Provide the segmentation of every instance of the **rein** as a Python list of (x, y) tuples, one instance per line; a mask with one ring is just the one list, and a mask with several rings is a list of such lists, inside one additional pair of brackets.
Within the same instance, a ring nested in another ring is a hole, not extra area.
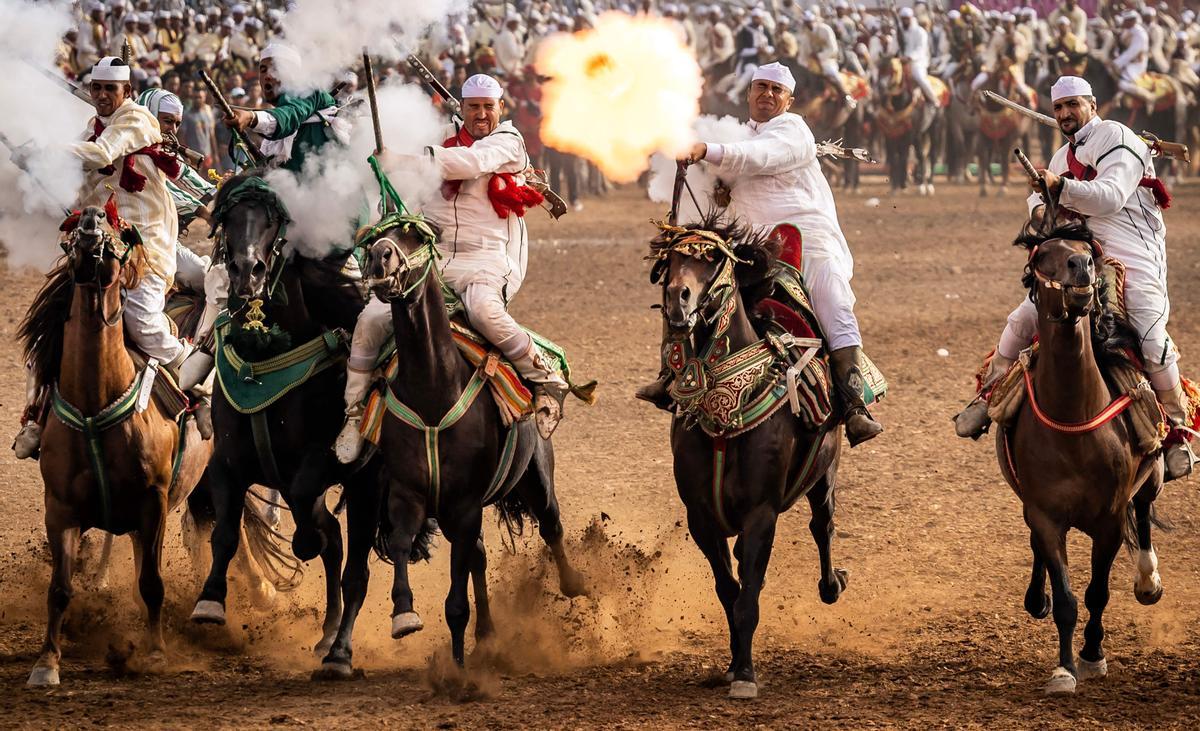
[(1128, 394), (1123, 394), (1114, 399), (1096, 416), (1083, 422), (1073, 423), (1065, 423), (1054, 420), (1043, 412), (1037, 401), (1029, 368), (1024, 370), (1024, 380), (1031, 407), (1038, 421), (1048, 428), (1061, 433), (1076, 434), (1084, 434), (1094, 431), (1110, 422), (1126, 410), (1133, 402), (1133, 398)]

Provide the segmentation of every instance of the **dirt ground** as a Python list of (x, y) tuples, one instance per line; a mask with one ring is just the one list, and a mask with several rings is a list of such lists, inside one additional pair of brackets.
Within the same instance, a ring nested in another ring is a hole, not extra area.
[[(1200, 711), (1200, 500), (1195, 482), (1170, 485), (1158, 504), (1177, 529), (1156, 536), (1166, 594), (1156, 607), (1142, 607), (1132, 598), (1133, 562), (1124, 553), (1117, 559), (1107, 620), (1109, 676), (1081, 684), (1075, 697), (1047, 699), (1040, 688), (1057, 661), (1054, 625), (1032, 620), (1021, 608), (1031, 558), (1019, 503), (1000, 478), (991, 443), (957, 440), (949, 419), (969, 394), (970, 376), (1019, 298), (1023, 255), (1009, 246), (1024, 210), (1023, 194), (981, 199), (974, 188), (940, 187), (935, 198), (903, 196), (866, 204), (884, 188), (872, 182), (862, 196), (839, 196), (840, 215), (856, 259), (857, 307), (869, 352), (887, 375), (892, 391), (876, 412), (887, 429), (883, 437), (845, 454), (840, 476), (834, 563), (851, 571), (850, 587), (834, 607), (817, 598), (817, 559), (803, 504), (781, 520), (757, 633), (758, 701), (735, 702), (709, 680), (727, 664), (725, 625), (706, 564), (688, 539), (669, 464), (668, 416), (632, 398), (635, 387), (656, 372), (659, 322), (643, 256), (660, 208), (634, 189), (619, 190), (554, 224), (533, 213), (530, 275), (514, 306), (518, 319), (566, 345), (579, 376), (600, 379), (599, 403), (590, 409), (573, 402), (557, 435), (558, 487), (572, 554), (591, 579), (594, 597), (559, 598), (546, 552), (535, 535), (506, 552), (489, 520), (490, 585), (500, 637), (469, 659), (465, 677), (445, 669), (449, 635), (443, 617), (448, 551), (412, 571), (426, 630), (397, 643), (388, 637), (390, 567), (373, 560), (373, 586), (354, 639), (362, 679), (334, 685), (311, 682), (323, 589), (319, 562), (311, 563), (303, 587), (265, 611), (252, 608), (234, 582), (228, 627), (195, 629), (185, 621), (198, 591), (173, 518), (169, 530), (167, 632), (173, 666), (165, 676), (138, 675), (127, 658), (141, 626), (127, 540), (118, 542), (115, 574), (106, 590), (80, 588), (70, 613), (60, 689), (31, 691), (23, 687), (43, 634), (47, 574), (38, 468), (0, 452), (0, 726), (53, 727), (93, 725), (380, 727), (855, 727), (1195, 727)], [(1190, 289), (1200, 269), (1200, 187), (1180, 187), (1168, 219), (1175, 318), (1170, 330), (1185, 354), (1200, 353), (1199, 291)], [(14, 329), (40, 278), (10, 271), (0, 286), (0, 420), (14, 431), (24, 389)], [(1087, 542), (1077, 535), (1071, 542), (1073, 584), (1080, 599), (1087, 580)]]

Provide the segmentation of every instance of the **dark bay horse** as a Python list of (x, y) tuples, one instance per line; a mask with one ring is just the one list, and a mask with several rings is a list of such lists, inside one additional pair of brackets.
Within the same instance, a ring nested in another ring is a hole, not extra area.
[[(1039, 347), (1031, 375), (1031, 385), (1014, 425), (997, 431), (997, 451), (1002, 474), (1020, 498), (1031, 537), (1033, 568), (1024, 608), (1035, 618), (1045, 618), (1052, 610), (1059, 637), (1059, 662), (1046, 687), (1046, 693), (1074, 693), (1077, 681), (1106, 675), (1102, 615), (1108, 601), (1110, 570), (1123, 541), (1138, 550), (1138, 572), (1134, 595), (1143, 605), (1156, 603), (1163, 592), (1150, 532), (1156, 521), (1152, 504), (1162, 487), (1163, 466), (1159, 451), (1145, 456), (1134, 453), (1129, 423), (1124, 418), (1099, 419), (1122, 396), (1107, 385), (1100, 363), (1126, 347), (1136, 348), (1136, 337), (1104, 313), (1096, 272), (1099, 249), (1086, 228), (1077, 224), (1060, 228), (1046, 236), (1025, 235), (1016, 242), (1031, 251), (1023, 282), (1037, 306)], [(1084, 599), (1090, 616), (1084, 631), (1084, 645), (1077, 659), (1073, 654), (1073, 634), (1077, 619), (1077, 604), (1068, 580), (1066, 535), (1074, 527), (1092, 538), (1091, 577)], [(1052, 593), (1045, 593), (1047, 572)]]
[(881, 62), (873, 96), (875, 113), (873, 117), (877, 131), (881, 135), (885, 152), (891, 193), (906, 189), (909, 177), (908, 165), (911, 153), (915, 159), (911, 177), (918, 183), (921, 195), (934, 194), (933, 172), (942, 138), (945, 118), (944, 104), (931, 105), (910, 77), (907, 67), (897, 58), (883, 58)]
[(989, 91), (1031, 109), (1036, 107), (1036, 98), (1031, 89), (1018, 82), (1016, 75), (1010, 67), (998, 73), (990, 73), (988, 78), (974, 95), (972, 100), (978, 107), (978, 133), (974, 141), (979, 172), (980, 197), (987, 197), (987, 180), (991, 177), (991, 163), (998, 162), (1001, 172), (1001, 185), (997, 194), (1002, 195), (1007, 192), (1010, 178), (1011, 166), (1009, 159), (1012, 150), (1029, 131), (1031, 119), (994, 101), (981, 98), (982, 91)]
[[(230, 279), (229, 323), (224, 350), (218, 348), (218, 385), (213, 396), (214, 451), (208, 474), (215, 508), (211, 569), (191, 617), (197, 623), (224, 624), (228, 566), (238, 547), (244, 498), (251, 483), (279, 490), (296, 524), (291, 551), (303, 562), (320, 556), (325, 570), (326, 606), (322, 636), (314, 651), (323, 658), (339, 635), (348, 659), (350, 634), (366, 593), (369, 555), (373, 545), (381, 500), (377, 461), (342, 467), (330, 449), (342, 423), (344, 379), (344, 333), (352, 329), (365, 302), (356, 282), (340, 272), (345, 258), (328, 260), (288, 257), (284, 247), (288, 215), (285, 207), (256, 172), (232, 177), (221, 186), (214, 204), (215, 234), (220, 235), (213, 258), (226, 264)], [(231, 400), (227, 391), (243, 378), (268, 380), (273, 375), (265, 364), (303, 352), (314, 358), (307, 376), (253, 413)], [(348, 518), (348, 558), (342, 575), (343, 546), (339, 521), (326, 509), (325, 492), (337, 482), (343, 486)], [(221, 375), (222, 358), (231, 363), (229, 347), (243, 363), (234, 376)]]
[[(732, 437), (713, 437), (696, 425), (687, 423), (678, 413), (672, 424), (671, 440), (677, 489), (686, 507), (689, 532), (713, 569), (717, 592), (729, 625), (731, 660), (725, 678), (732, 698), (754, 698), (758, 694), (751, 647), (759, 616), (759, 596), (763, 587), (778, 518), (805, 495), (813, 512), (809, 526), (819, 550), (821, 569), (818, 587), (822, 601), (833, 604), (847, 585), (847, 572), (833, 567), (831, 553), (835, 491), (841, 431), (834, 416), (816, 429), (810, 429), (784, 405), (751, 430)], [(652, 244), (652, 256), (659, 258), (651, 274), (654, 281), (661, 279), (667, 338), (706, 362), (684, 367), (678, 377), (688, 389), (687, 373), (695, 373), (696, 382), (705, 383), (722, 363), (750, 352), (766, 342), (751, 324), (750, 311), (766, 295), (779, 251), (779, 239), (755, 237), (742, 227), (716, 221), (711, 216), (705, 223), (667, 229)], [(738, 577), (734, 576), (727, 538), (736, 537), (733, 554), (738, 560)], [(770, 367), (787, 367), (776, 360)]]
[(551, 441), (541, 439), (531, 419), (518, 420), (512, 427), (513, 444), (484, 382), (484, 370), (470, 365), (456, 347), (436, 266), (436, 229), (419, 217), (397, 216), (377, 225), (365, 273), (377, 297), (391, 305), (395, 337), (399, 351), (398, 370), (386, 387), (388, 409), (382, 427), (379, 450), (386, 460), (388, 477), (387, 516), (391, 527), (385, 545), (394, 564), (392, 636), (397, 639), (424, 627), (414, 607), (406, 563), (415, 540), (420, 540), (431, 517), (451, 544), (451, 586), (445, 602), (445, 616), (451, 632), (453, 659), (463, 664), (465, 631), (470, 617), (467, 581), (472, 579), (475, 596), (477, 641), (494, 631), (487, 595), (486, 556), (481, 530), (484, 506), (495, 504), (510, 531), (519, 530), (526, 516), (535, 520), (558, 568), (561, 592), (570, 598), (586, 593), (583, 576), (571, 566), (564, 549), (559, 507), (554, 488), (554, 455)]
[(133, 533), (139, 592), (147, 610), (146, 668), (159, 671), (167, 665), (161, 622), (164, 588), (161, 571), (166, 515), (201, 482), (212, 448), (193, 426), (183, 429), (154, 402), (142, 409), (138, 399), (144, 377), (125, 348), (123, 289), (136, 287), (146, 266), (135, 230), (118, 225), (116, 210), (83, 209), (65, 242), (66, 264), (52, 273), (22, 326), (28, 357), (53, 387), (52, 414), (43, 431), (39, 464), (45, 486), (45, 521), (52, 562), (52, 576), (48, 594), (48, 626), (42, 652), (27, 681), (30, 686), (58, 685), (63, 617), (73, 593), (72, 582), (81, 534), (94, 527), (118, 535)]

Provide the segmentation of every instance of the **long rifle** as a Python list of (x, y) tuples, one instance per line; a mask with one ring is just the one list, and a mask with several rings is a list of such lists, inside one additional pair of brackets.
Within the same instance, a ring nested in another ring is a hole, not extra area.
[(440, 97), (444, 105), (448, 107), (455, 123), (456, 129), (463, 123), (463, 116), (461, 103), (432, 73), (416, 56), (410, 54), (406, 61), (430, 91)]
[[(265, 167), (267, 163), (266, 157), (257, 147), (251, 143), (242, 130), (231, 126), (230, 131), (238, 146), (242, 147), (256, 167)], [(202, 68), (198, 70), (199, 77), (217, 103), (227, 119), (235, 116), (228, 102), (206, 70)]]
[(375, 142), (375, 155), (379, 155), (383, 150), (383, 145), (381, 124), (376, 93), (376, 89), (371, 58), (365, 47), (362, 56), (372, 122)]
[(24, 59), (26, 64), (53, 82), (57, 86), (67, 91), (77, 98), (94, 107), (94, 103), (90, 94), (79, 85), (39, 65)]
[(71, 209), (67, 206), (63, 205), (43, 182), (32, 173), (26, 166), (23, 161), (18, 158), (18, 147), (11, 142), (7, 136), (0, 132), (0, 144), (9, 150), (11, 158), (16, 166), (52, 201), (61, 209), (65, 216), (69, 217), (72, 213)]

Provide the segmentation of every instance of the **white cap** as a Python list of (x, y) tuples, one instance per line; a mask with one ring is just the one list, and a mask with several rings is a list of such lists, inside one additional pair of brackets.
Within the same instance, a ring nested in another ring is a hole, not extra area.
[(260, 60), (271, 59), (275, 59), (280, 63), (285, 63), (298, 67), (302, 65), (302, 60), (300, 54), (294, 49), (288, 46), (278, 42), (273, 42), (265, 47), (260, 54)]
[(153, 21), (153, 15), (149, 12), (143, 12), (138, 15), (138, 23), (140, 24), (151, 25)]
[(1156, 17), (1157, 13), (1156, 9), (1148, 6), (1142, 9), (1142, 15), (1151, 18)]
[(161, 89), (155, 88), (144, 91), (137, 99), (138, 103), (146, 107), (156, 117), (164, 113), (182, 117), (183, 111), (183, 106), (179, 98), (175, 94)]
[(128, 82), (130, 79), (130, 67), (119, 58), (114, 56), (106, 56), (98, 61), (92, 69), (90, 75), (92, 81), (123, 81)]
[(239, 3), (232, 6), (231, 13), (238, 14), (246, 14), (246, 5)]
[(961, 18), (961, 13), (956, 9), (952, 9), (947, 13), (947, 17), (951, 20), (955, 20)]
[(1010, 23), (1016, 20), (1015, 16), (1011, 13), (1006, 12), (1001, 15), (1002, 22)]
[(105, 10), (105, 4), (99, 0), (89, 0), (86, 5), (87, 5), (87, 12), (92, 13)]
[(758, 66), (753, 75), (752, 80), (765, 80), (777, 83), (787, 88), (789, 92), (794, 92), (796, 83), (792, 72), (785, 66), (778, 62)]
[(230, 98), (238, 99), (247, 96), (246, 91), (241, 87), (234, 87), (229, 93)]
[(1063, 98), (1079, 96), (1090, 97), (1094, 96), (1091, 85), (1083, 78), (1075, 76), (1061, 76), (1053, 85), (1051, 89), (1051, 101), (1053, 102)]
[(1130, 20), (1136, 20), (1140, 19), (1140, 17), (1136, 10), (1127, 10), (1119, 16), (1120, 21), (1123, 22)]
[(906, 18), (910, 18), (914, 17), (914, 13), (911, 7), (906, 6), (900, 9), (899, 13), (899, 17), (903, 19)]
[(230, 18), (225, 18), (220, 22), (220, 27), (228, 29), (233, 29), (236, 27), (236, 23)]
[(837, 0), (834, 4), (834, 9), (849, 9), (849, 4), (847, 0)]
[(815, 14), (810, 10), (805, 10), (802, 15), (803, 21), (808, 22), (815, 22), (816, 18)]
[(485, 74), (476, 74), (466, 79), (462, 86), (461, 93), (462, 99), (473, 98), (480, 98), (499, 99), (504, 95), (502, 89), (497, 79)]
[(1071, 20), (1065, 16), (1059, 16), (1057, 20), (1057, 24), (1061, 26), (1071, 26)]

